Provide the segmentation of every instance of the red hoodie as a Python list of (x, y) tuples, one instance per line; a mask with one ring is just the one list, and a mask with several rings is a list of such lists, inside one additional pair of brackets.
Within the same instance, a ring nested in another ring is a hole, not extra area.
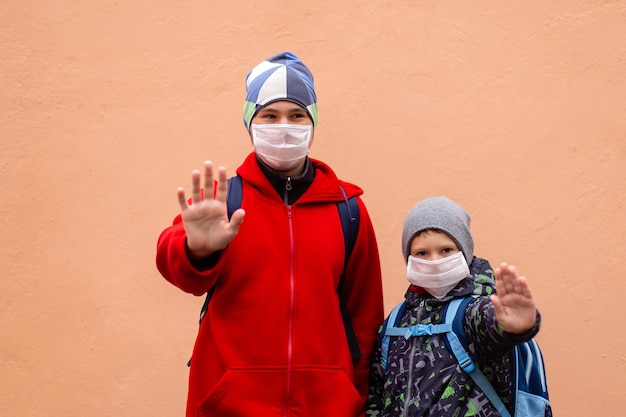
[(344, 239), (336, 203), (344, 199), (339, 186), (340, 182), (349, 197), (362, 194), (360, 187), (339, 181), (333, 171), (321, 161), (311, 160), (316, 176), (307, 191), (292, 205), (285, 205), (258, 165), (252, 152), (237, 171), (243, 182), (242, 208), (246, 210), (246, 217), (238, 233), (209, 270), (198, 270), (189, 262), (185, 246), (186, 238), (180, 215), (175, 218), (172, 226), (162, 232), (157, 244), (157, 268), (167, 280), (182, 290), (200, 296), (215, 285), (214, 293), (196, 339), (190, 370), (187, 416), (282, 416), (349, 417), (363, 414), (368, 391), (369, 365), (378, 329), (383, 319), (382, 285), (378, 250), (372, 224), (363, 202), (359, 199), (360, 226), (356, 243), (348, 264), (341, 294), (348, 311), (363, 355), (353, 363), (340, 311), (337, 288), (344, 264)]

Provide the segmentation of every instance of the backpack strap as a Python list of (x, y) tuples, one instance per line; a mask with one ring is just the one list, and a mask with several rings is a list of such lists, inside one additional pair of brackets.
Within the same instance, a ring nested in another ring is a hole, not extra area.
[(446, 333), (451, 331), (451, 324), (442, 324), (436, 325), (430, 324), (426, 325), (420, 324), (407, 327), (392, 327), (388, 328), (386, 334), (390, 336), (401, 336), (408, 340), (411, 337)]
[(242, 199), (242, 179), (238, 174), (228, 179), (227, 200), (227, 209), (229, 221), (231, 219), (232, 215), (237, 209), (241, 207)]
[(348, 199), (344, 189), (340, 184), (340, 189), (343, 195), (344, 199), (342, 202), (337, 203), (344, 235), (345, 258), (344, 267), (344, 273), (349, 258), (355, 245), (358, 233), (360, 220), (359, 217), (359, 209), (356, 197), (352, 197)]
[(452, 299), (446, 307), (445, 318), (444, 323), (451, 325), (452, 330), (446, 334), (448, 343), (451, 350), (459, 363), (460, 367), (471, 376), (474, 381), (487, 397), (498, 411), (504, 417), (511, 417), (509, 412), (489, 381), (477, 367), (464, 347), (461, 339), (466, 343), (463, 328), (464, 313), (467, 306), (473, 299), (472, 297)]
[(391, 337), (403, 337), (408, 340), (412, 337), (418, 336), (448, 333), (453, 329), (451, 323), (437, 324), (430, 324), (426, 325), (420, 324), (404, 327), (398, 327), (405, 312), (406, 308), (406, 301), (403, 301), (394, 308), (383, 324), (381, 336), (381, 362), (383, 373), (387, 368), (389, 348), (391, 341)]
[(344, 266), (340, 279), (338, 288), (339, 294), (339, 303), (342, 319), (353, 361), (361, 357), (362, 355), (355, 332), (350, 320), (349, 313), (345, 304), (342, 299), (341, 292), (342, 287), (349, 258), (355, 245), (358, 233), (360, 223), (358, 202), (355, 196), (348, 198), (343, 187), (340, 185), (344, 200), (337, 203), (343, 232), (345, 253)]
[(406, 302), (403, 301), (396, 305), (393, 309), (383, 324), (380, 336), (381, 344), (381, 363), (383, 374), (385, 373), (388, 363), (388, 355), (391, 338), (390, 332), (398, 325), (406, 309)]

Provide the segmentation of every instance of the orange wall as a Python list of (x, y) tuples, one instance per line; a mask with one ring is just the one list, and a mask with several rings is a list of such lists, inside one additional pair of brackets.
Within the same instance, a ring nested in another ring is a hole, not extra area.
[(157, 236), (177, 213), (176, 187), (189, 187), (190, 172), (208, 158), (232, 171), (251, 149), (241, 117), (246, 71), (269, 55), (289, 48), (307, 62), (316, 78), (321, 117), (311, 156), (328, 161), (342, 178), (362, 185), (380, 243), (387, 310), (400, 300), (406, 286), (399, 238), (405, 213), (418, 199), (445, 193), (472, 212), (477, 254), (496, 263), (505, 260), (518, 266), (529, 279), (544, 318), (540, 340), (544, 352), (554, 408), (558, 416), (620, 416), (626, 406), (623, 388), (626, 371), (626, 313), (622, 290), (626, 251), (626, 112), (626, 7), (623, 2), (566, 0), (518, 2), (363, 1), (321, 1), (298, 4), (284, 1), (82, 1), (50, 2), (33, 0), (0, 4), (0, 172), (3, 190), (0, 199), (0, 416), (183, 416), (188, 360), (197, 327), (197, 315), (202, 300), (180, 292), (159, 276), (153, 263)]

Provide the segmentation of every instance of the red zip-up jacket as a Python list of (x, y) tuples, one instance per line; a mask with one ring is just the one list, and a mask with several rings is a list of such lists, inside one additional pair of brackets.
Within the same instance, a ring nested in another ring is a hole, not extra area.
[(338, 287), (344, 264), (344, 241), (337, 203), (344, 199), (339, 186), (340, 182), (349, 197), (362, 194), (360, 187), (339, 181), (327, 164), (311, 159), (316, 176), (306, 192), (292, 205), (286, 205), (258, 166), (255, 154), (251, 153), (236, 172), (242, 177), (243, 191), (242, 207), (247, 215), (237, 234), (206, 271), (198, 269), (189, 261), (186, 251), (186, 238), (180, 215), (175, 218), (172, 226), (162, 231), (157, 244), (157, 268), (167, 280), (185, 292), (201, 296), (214, 286), (214, 292), (198, 333), (191, 362), (186, 416), (282, 416), (349, 417), (363, 415), (368, 389), (369, 367), (378, 329), (384, 317), (379, 253), (372, 224), (363, 202), (359, 197), (360, 225), (356, 243), (348, 264), (341, 291), (363, 355), (353, 363), (339, 307)]

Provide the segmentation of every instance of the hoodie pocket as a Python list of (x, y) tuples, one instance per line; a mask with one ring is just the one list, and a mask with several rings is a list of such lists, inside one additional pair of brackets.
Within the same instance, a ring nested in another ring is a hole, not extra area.
[(293, 372), (292, 394), (291, 403), (296, 407), (300, 408), (302, 415), (311, 416), (338, 417), (355, 416), (362, 407), (364, 402), (353, 383), (344, 370), (336, 368), (299, 368)]
[(280, 404), (284, 402), (285, 388), (285, 372), (283, 368), (230, 368), (222, 377), (214, 388), (198, 408), (198, 417), (228, 416), (239, 417), (256, 415), (263, 416), (274, 416), (281, 408)]
[(231, 368), (223, 376), (198, 409), (198, 417), (217, 416), (230, 416), (234, 417), (255, 415), (262, 416), (282, 415), (286, 407), (296, 415), (306, 416), (343, 417), (356, 415), (362, 404), (362, 400), (353, 384), (343, 370), (334, 368), (293, 368), (289, 384), (289, 394), (287, 398), (287, 371), (283, 368)]

